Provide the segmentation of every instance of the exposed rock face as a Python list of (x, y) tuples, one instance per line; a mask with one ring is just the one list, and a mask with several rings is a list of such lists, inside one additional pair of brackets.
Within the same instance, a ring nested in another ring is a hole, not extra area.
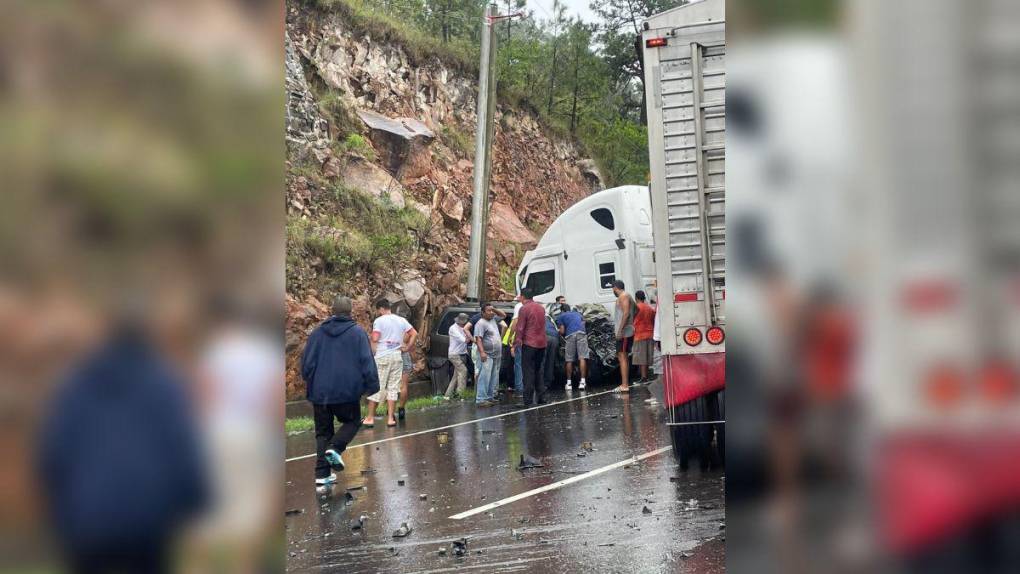
[(355, 158), (346, 165), (342, 177), (347, 186), (365, 191), (378, 198), (386, 198), (396, 207), (405, 207), (403, 186), (385, 170), (363, 159)]
[(293, 45), (289, 33), (285, 32), (285, 85), (287, 96), (287, 106), (285, 114), (286, 140), (293, 155), (309, 153), (313, 148), (321, 153), (328, 148), (329, 142), (328, 123), (320, 114), (314, 97), (309, 88), (299, 56)]
[(578, 166), (587, 183), (591, 186), (592, 193), (600, 191), (604, 188), (603, 180), (600, 172), (593, 159), (585, 159), (578, 162)]
[(519, 244), (530, 250), (537, 245), (537, 240), (533, 233), (522, 223), (517, 214), (509, 205), (495, 201), (490, 208), (490, 229), (494, 238), (506, 242)]

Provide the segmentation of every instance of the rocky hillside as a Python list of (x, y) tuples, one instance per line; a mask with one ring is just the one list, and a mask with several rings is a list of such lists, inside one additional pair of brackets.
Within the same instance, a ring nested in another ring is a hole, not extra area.
[[(327, 11), (292, 1), (288, 6), (286, 38), (287, 140), (287, 318), (288, 397), (302, 396), (303, 388), (297, 368), (305, 337), (328, 313), (328, 302), (337, 294), (346, 294), (356, 299), (355, 318), (367, 326), (371, 322), (370, 302), (381, 295), (399, 302), (401, 310), (422, 333), (427, 332), (433, 311), (464, 297), (470, 225), (477, 79), (472, 73), (393, 40), (392, 36), (352, 21), (342, 9)], [(497, 109), (487, 266), (488, 297), (506, 299), (512, 296), (514, 272), (523, 252), (531, 247), (560, 212), (599, 187), (598, 176), (571, 142), (551, 137), (532, 113), (501, 104)], [(424, 353), (417, 353), (417, 369), (424, 371)]]

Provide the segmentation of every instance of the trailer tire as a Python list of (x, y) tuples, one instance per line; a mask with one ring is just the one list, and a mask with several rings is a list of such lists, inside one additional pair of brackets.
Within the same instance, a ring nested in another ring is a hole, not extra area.
[[(692, 459), (697, 459), (702, 470), (709, 470), (723, 467), (725, 456), (725, 424), (694, 425), (686, 424), (670, 427), (673, 449), (682, 470), (687, 470)], [(721, 390), (674, 407), (674, 420), (679, 423), (724, 420), (724, 402)]]

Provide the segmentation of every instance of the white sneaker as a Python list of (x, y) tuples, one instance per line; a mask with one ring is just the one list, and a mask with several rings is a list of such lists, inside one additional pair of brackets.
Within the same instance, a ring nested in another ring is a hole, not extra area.
[(580, 390), (584, 390), (586, 387), (586, 383), (585, 379), (581, 379), (579, 383), (578, 388)]
[(337, 477), (335, 473), (331, 473), (328, 477), (320, 478), (315, 478), (315, 485), (324, 485), (333, 484), (337, 482)]
[(572, 384), (569, 382), (567, 382), (565, 386), (565, 390), (567, 391), (571, 391), (572, 389)]

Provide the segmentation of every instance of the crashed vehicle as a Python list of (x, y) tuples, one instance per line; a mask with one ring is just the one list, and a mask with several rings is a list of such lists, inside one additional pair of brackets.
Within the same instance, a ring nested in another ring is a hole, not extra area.
[[(479, 304), (471, 301), (446, 307), (441, 310), (429, 330), (426, 348), (430, 378), (434, 394), (444, 393), (452, 376), (452, 366), (448, 360), (449, 342), (449, 329), (458, 314), (464, 313), (471, 317), (480, 310)], [(509, 347), (503, 346), (503, 359), (500, 368), (499, 387), (513, 387), (513, 360), (505, 360), (510, 356)], [(515, 302), (492, 302), (493, 306), (506, 314), (505, 322), (509, 326), (513, 316)], [(469, 387), (474, 385), (474, 370), (469, 368), (468, 381)]]

